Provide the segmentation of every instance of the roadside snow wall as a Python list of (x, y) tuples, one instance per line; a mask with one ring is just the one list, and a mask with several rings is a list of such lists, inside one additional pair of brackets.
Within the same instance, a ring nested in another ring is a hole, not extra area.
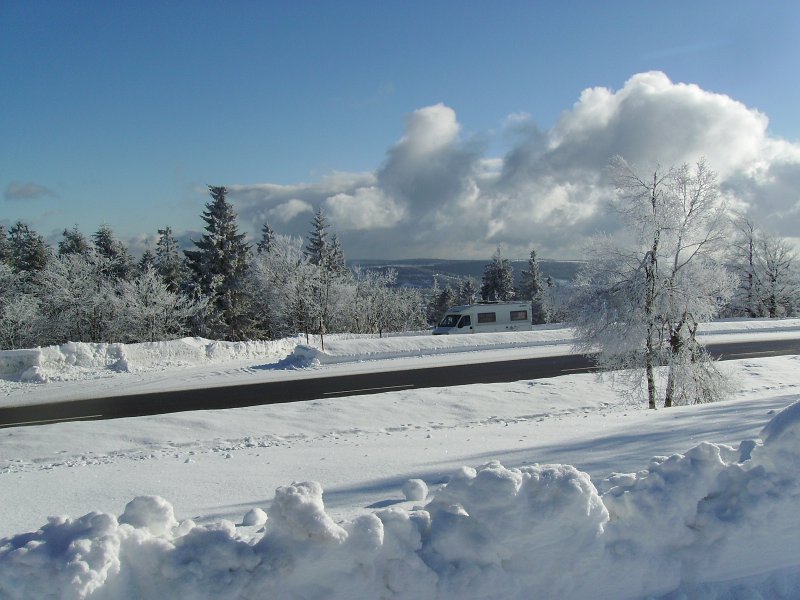
[(301, 338), (297, 337), (271, 341), (251, 341), (233, 342), (215, 341), (202, 338), (187, 338), (149, 343), (121, 344), (70, 342), (60, 345), (33, 349), (0, 351), (0, 378), (17, 381), (36, 382), (58, 381), (79, 379), (105, 372), (159, 371), (170, 368), (200, 365), (204, 363), (251, 359), (274, 359), (291, 353)]
[(248, 598), (344, 599), (615, 598), (796, 598), (800, 583), (800, 401), (776, 415), (762, 432), (762, 441), (746, 440), (737, 448), (703, 442), (684, 454), (654, 458), (646, 469), (634, 474), (616, 474), (594, 486), (588, 475), (566, 465), (538, 465), (509, 469), (494, 461), (477, 469), (463, 467), (425, 505), (410, 511), (397, 508), (381, 510), (338, 525), (325, 512), (320, 485), (309, 481), (278, 488), (263, 530), (253, 539), (240, 536), (230, 521), (203, 526), (177, 521), (172, 506), (160, 497), (144, 496), (133, 499), (120, 517), (94, 512), (77, 519), (55, 517), (37, 531), (0, 539), (0, 598), (9, 599)]

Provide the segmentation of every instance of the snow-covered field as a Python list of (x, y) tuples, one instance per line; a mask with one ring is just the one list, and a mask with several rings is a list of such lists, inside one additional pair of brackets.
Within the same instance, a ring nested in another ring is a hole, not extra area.
[[(650, 411), (622, 400), (609, 384), (589, 374), (511, 383), (404, 391), (301, 403), (98, 422), (76, 422), (0, 430), (0, 598), (800, 598), (800, 390), (800, 356), (729, 361), (720, 365), (737, 380), (738, 393), (724, 403)], [(93, 396), (358, 371), (569, 352), (571, 331), (552, 327), (524, 334), (473, 336), (413, 336), (377, 339), (326, 338), (326, 353), (299, 345), (304, 339), (234, 345), (195, 339), (148, 345), (104, 347), (89, 344), (0, 354), (0, 402), (11, 405)], [(718, 322), (706, 326), (706, 340), (799, 336), (799, 320)]]

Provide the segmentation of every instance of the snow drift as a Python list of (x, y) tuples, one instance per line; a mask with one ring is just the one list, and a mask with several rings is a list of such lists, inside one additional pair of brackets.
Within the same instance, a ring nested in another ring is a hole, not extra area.
[(250, 538), (227, 521), (202, 526), (176, 520), (173, 507), (159, 496), (133, 498), (120, 517), (94, 512), (79, 518), (53, 517), (37, 531), (0, 539), (0, 598), (34, 598), (107, 599), (177, 597), (184, 598), (572, 598), (795, 597), (800, 584), (800, 521), (795, 517), (800, 496), (800, 405), (798, 401), (772, 418), (757, 440), (745, 440), (736, 448), (704, 441), (683, 454), (653, 458), (646, 469), (633, 474), (615, 474), (595, 485), (586, 474), (569, 465), (534, 465), (509, 469), (496, 462), (460, 470), (423, 505), (411, 510), (388, 508), (339, 524), (325, 512), (322, 486), (311, 481), (279, 487), (262, 528)]
[[(551, 354), (573, 353), (574, 329), (561, 324), (536, 325), (532, 331), (443, 336), (431, 336), (428, 331), (403, 333), (380, 337), (366, 335), (334, 334), (325, 337), (325, 350), (321, 350), (319, 337), (311, 336), (312, 342), (308, 344), (304, 335), (269, 341), (224, 342), (195, 337), (166, 341), (133, 344), (68, 342), (62, 345), (31, 349), (0, 351), (0, 380), (30, 383), (85, 380), (122, 372), (149, 372), (252, 359), (257, 361), (272, 362), (276, 368), (303, 368), (334, 364), (493, 350), (505, 350), (527, 348), (547, 348)], [(701, 324), (699, 334), (704, 341), (713, 342), (730, 341), (735, 334), (747, 334), (750, 340), (758, 339), (759, 335), (774, 337), (783, 333), (795, 337), (800, 329), (800, 318), (780, 319), (727, 319)]]
[(218, 341), (195, 337), (175, 340), (132, 344), (71, 342), (42, 348), (0, 351), (0, 378), (35, 383), (91, 378), (104, 371), (111, 372), (154, 371), (190, 366), (207, 363), (246, 359), (264, 359), (287, 356), (300, 342), (301, 336), (272, 341), (252, 341), (232, 342)]

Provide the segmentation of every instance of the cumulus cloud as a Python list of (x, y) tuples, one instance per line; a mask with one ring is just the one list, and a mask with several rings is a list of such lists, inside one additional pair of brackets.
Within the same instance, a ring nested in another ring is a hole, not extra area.
[(6, 200), (33, 200), (48, 197), (55, 197), (56, 195), (52, 190), (42, 185), (32, 182), (23, 182), (15, 181), (8, 184), (4, 192), (4, 196)]
[(414, 110), (406, 119), (404, 135), (388, 150), (382, 164), (371, 173), (333, 173), (318, 183), (287, 186), (268, 184), (230, 187), (232, 197), (239, 203), (240, 213), (256, 231), (264, 220), (277, 219), (289, 228), (281, 232), (305, 235), (311, 211), (320, 206), (327, 211), (350, 257), (488, 257), (499, 243), (509, 256), (525, 256), (532, 245), (544, 257), (577, 258), (587, 237), (599, 231), (614, 233), (620, 225), (606, 206), (612, 192), (606, 167), (611, 156), (618, 154), (643, 169), (694, 162), (703, 156), (718, 174), (722, 191), (737, 208), (748, 211), (763, 227), (794, 236), (800, 220), (800, 145), (769, 135), (767, 116), (730, 97), (689, 84), (673, 82), (661, 71), (635, 74), (618, 90), (599, 87), (585, 89), (575, 103), (549, 130), (541, 130), (527, 113), (510, 114), (502, 126), (516, 140), (504, 157), (486, 157), (485, 136), (464, 137), (455, 111), (442, 103)]
[(340, 193), (326, 199), (324, 206), (330, 216), (339, 226), (340, 230), (364, 230), (390, 228), (398, 224), (405, 217), (405, 211), (401, 206), (379, 188), (374, 186), (357, 188), (353, 194)]

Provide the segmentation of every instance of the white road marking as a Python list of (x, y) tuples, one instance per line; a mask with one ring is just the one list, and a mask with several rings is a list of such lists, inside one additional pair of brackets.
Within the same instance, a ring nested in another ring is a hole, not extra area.
[(405, 385), (389, 386), (385, 387), (365, 388), (360, 389), (340, 390), (329, 392), (324, 392), (323, 395), (333, 395), (353, 393), (366, 392), (373, 392), (395, 390), (412, 388), (415, 386), (412, 384), (403, 384)]
[(5, 427), (20, 426), (41, 424), (61, 422), (83, 420), (85, 420), (103, 417), (105, 415), (99, 414), (88, 415), (64, 418), (60, 418), (40, 420), (24, 421), (8, 423), (0, 425), (0, 427)]
[(731, 357), (741, 356), (746, 357), (751, 357), (755, 355), (765, 355), (774, 354), (775, 351), (761, 351), (757, 352), (735, 353), (724, 354), (724, 356)]

